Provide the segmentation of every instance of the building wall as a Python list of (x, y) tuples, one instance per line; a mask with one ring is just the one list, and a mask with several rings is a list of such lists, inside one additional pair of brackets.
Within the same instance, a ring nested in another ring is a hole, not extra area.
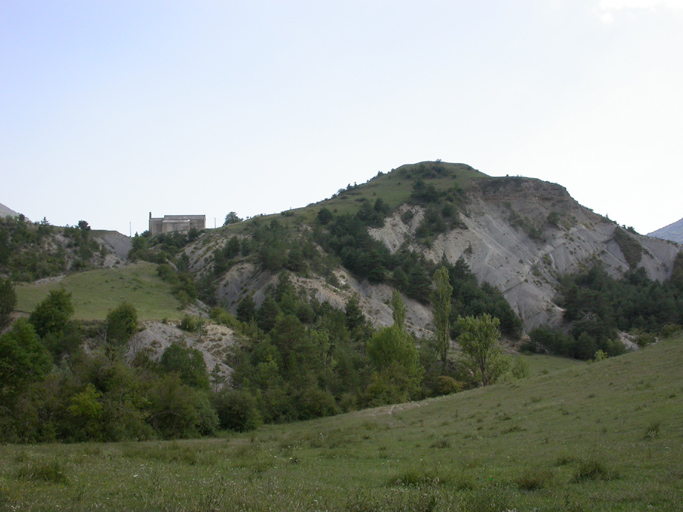
[(193, 228), (199, 230), (205, 229), (205, 215), (167, 215), (162, 218), (153, 218), (150, 211), (149, 224), (149, 231), (152, 236), (162, 233), (179, 232), (187, 232)]

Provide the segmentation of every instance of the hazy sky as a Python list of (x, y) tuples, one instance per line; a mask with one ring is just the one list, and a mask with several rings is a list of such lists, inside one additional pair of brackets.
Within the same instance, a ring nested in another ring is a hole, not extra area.
[(582, 204), (644, 234), (683, 218), (683, 0), (331, 1), (277, 1), (1, 0), (0, 5), (0, 202), (36, 221), (46, 217), (54, 225), (73, 225), (83, 218), (95, 229), (114, 229), (126, 234), (147, 229), (148, 214), (205, 214), (210, 228), (232, 210), (244, 217), (298, 207), (327, 198), (349, 183), (360, 183), (403, 164), (436, 159), (466, 163), (489, 175), (522, 175), (560, 183)]

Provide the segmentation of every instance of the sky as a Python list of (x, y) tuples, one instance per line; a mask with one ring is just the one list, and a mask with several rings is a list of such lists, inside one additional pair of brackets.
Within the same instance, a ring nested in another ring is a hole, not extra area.
[(52, 225), (73, 225), (84, 219), (95, 229), (111, 229), (127, 234), (146, 231), (150, 211), (155, 217), (170, 214), (206, 214), (207, 227), (221, 226), (226, 214), (234, 210), (242, 218), (300, 207), (328, 198), (349, 184), (359, 183), (404, 164), (436, 159), (467, 164), (490, 176), (520, 175), (562, 184), (579, 203), (645, 234), (683, 218), (683, 0), (412, 0), (279, 0), (275, 1), (1, 0), (0, 5), (0, 203), (36, 221), (46, 218)]

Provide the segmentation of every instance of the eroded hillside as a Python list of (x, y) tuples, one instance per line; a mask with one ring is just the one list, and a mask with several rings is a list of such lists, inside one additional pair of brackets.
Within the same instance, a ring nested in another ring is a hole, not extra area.
[[(231, 237), (243, 246), (258, 235), (252, 223), (277, 225), (283, 236), (296, 238), (309, 259), (325, 260), (324, 264), (305, 263), (294, 269), (294, 281), (302, 292), (340, 308), (352, 294), (358, 294), (365, 313), (376, 325), (389, 325), (392, 320), (388, 303), (397, 281), (400, 263), (389, 269), (387, 263), (378, 263), (379, 274), (362, 275), (344, 264), (350, 260), (341, 255), (334, 259), (318, 234), (334, 229), (315, 217), (326, 209), (331, 215), (364, 217), (367, 232), (399, 259), (413, 255), (435, 264), (445, 260), (452, 264), (463, 259), (480, 282), (486, 282), (499, 289), (522, 320), (526, 330), (541, 324), (561, 322), (562, 310), (554, 303), (559, 275), (585, 268), (600, 260), (609, 274), (618, 277), (630, 268), (643, 268), (652, 280), (665, 280), (670, 276), (679, 245), (638, 235), (578, 204), (561, 185), (519, 177), (490, 178), (466, 166), (437, 163), (403, 167), (385, 175), (380, 175), (366, 184), (349, 188), (327, 201), (277, 216), (258, 218), (207, 235), (186, 249), (194, 272), (205, 279), (215, 279), (215, 298), (234, 312), (241, 300), (250, 296), (258, 306), (282, 268), (287, 268), (292, 248), (281, 246), (282, 265), (269, 268), (256, 258), (237, 254), (220, 274), (213, 273), (216, 251), (225, 250)], [(428, 300), (406, 300), (410, 329), (423, 334), (432, 328)]]

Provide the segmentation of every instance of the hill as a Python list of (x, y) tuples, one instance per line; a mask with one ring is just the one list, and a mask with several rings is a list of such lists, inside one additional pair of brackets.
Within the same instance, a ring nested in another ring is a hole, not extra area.
[(19, 214), (2, 204), (0, 204), (0, 217), (17, 217)]
[(180, 319), (181, 313), (178, 308), (178, 302), (172, 295), (171, 285), (163, 281), (158, 275), (154, 264), (147, 262), (139, 262), (120, 268), (109, 268), (88, 270), (54, 278), (48, 278), (29, 284), (17, 285), (16, 290), (18, 301), (16, 310), (26, 314), (30, 313), (51, 291), (63, 288), (71, 294), (75, 311), (74, 320), (103, 320), (109, 312), (126, 300), (136, 306), (140, 320)]
[(683, 245), (683, 219), (678, 221), (652, 232), (647, 235), (651, 237), (658, 238), (675, 242)]
[[(610, 276), (617, 277), (640, 267), (650, 279), (664, 281), (670, 277), (679, 248), (674, 244), (636, 234), (578, 204), (561, 185), (520, 177), (490, 177), (463, 164), (427, 162), (403, 166), (360, 185), (350, 185), (325, 201), (276, 215), (258, 217), (207, 233), (184, 250), (190, 261), (190, 269), (200, 278), (215, 280), (214, 300), (227, 305), (234, 312), (242, 299), (252, 296), (258, 305), (283, 268), (295, 269), (297, 285), (321, 300), (340, 307), (351, 294), (359, 294), (365, 313), (379, 326), (392, 323), (387, 301), (395, 287), (408, 295), (408, 315), (413, 331), (424, 334), (431, 330), (427, 298), (411, 291), (410, 274), (416, 266), (405, 262), (417, 259), (424, 268), (444, 262), (454, 265), (461, 259), (481, 283), (487, 283), (501, 292), (528, 330), (543, 324), (560, 324), (563, 310), (554, 302), (560, 277), (601, 262)], [(254, 246), (250, 255), (231, 255), (229, 264), (216, 268), (217, 259), (233, 236)], [(262, 245), (275, 229), (279, 247), (270, 254)], [(350, 221), (358, 223), (381, 247), (351, 231)], [(291, 254), (297, 261), (287, 261)]]
[(661, 342), (643, 351), (553, 373), (435, 399), (361, 411), (325, 419), (262, 428), (254, 432), (221, 439), (161, 442), (27, 446), (5, 445), (0, 448), (0, 500), (10, 509), (52, 510), (58, 508), (73, 510), (343, 510), (412, 511), (417, 510), (479, 512), (568, 510), (573, 511), (678, 511), (683, 500), (683, 470), (680, 457), (680, 442), (683, 435), (683, 396), (679, 371), (683, 363), (682, 338)]

